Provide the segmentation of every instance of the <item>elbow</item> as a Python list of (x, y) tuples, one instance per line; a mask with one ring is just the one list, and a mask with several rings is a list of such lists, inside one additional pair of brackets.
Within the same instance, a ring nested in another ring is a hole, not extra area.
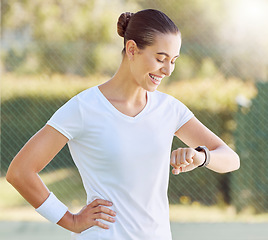
[(233, 170), (238, 170), (240, 167), (240, 158), (238, 154), (236, 152), (235, 155), (235, 160), (234, 158), (235, 165), (235, 169)]
[(240, 167), (240, 159), (239, 155), (235, 152), (233, 152), (232, 155), (232, 157), (228, 158), (228, 160), (223, 164), (226, 166), (220, 169), (219, 168), (217, 172), (223, 174), (235, 171), (239, 169)]
[(240, 167), (240, 159), (239, 155), (235, 152), (234, 151), (234, 155), (230, 164), (230, 168), (229, 171), (226, 172), (230, 172), (238, 170)]
[(13, 186), (14, 186), (20, 181), (21, 177), (20, 174), (21, 176), (21, 170), (15, 167), (11, 164), (8, 169), (7, 173), (6, 174), (6, 181), (12, 185)]
[(36, 173), (27, 165), (23, 164), (18, 164), (18, 161), (12, 161), (8, 169), (5, 177), (7, 182), (11, 184), (13, 187), (17, 189), (26, 184), (28, 184), (35, 180), (33, 178)]
[(15, 171), (10, 169), (10, 166), (6, 174), (6, 181), (12, 185), (15, 185), (13, 184), (17, 181), (15, 180), (18, 179), (18, 175)]

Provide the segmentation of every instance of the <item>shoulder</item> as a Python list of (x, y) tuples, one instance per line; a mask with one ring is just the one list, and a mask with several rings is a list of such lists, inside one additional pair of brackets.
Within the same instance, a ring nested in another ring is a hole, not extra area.
[(172, 105), (184, 105), (184, 104), (174, 97), (166, 93), (164, 93), (159, 91), (155, 91), (150, 93), (152, 100), (153, 101), (158, 104), (160, 105), (164, 104), (165, 106), (165, 104)]
[(153, 104), (154, 108), (161, 109), (165, 109), (165, 111), (170, 111), (172, 112), (176, 115), (193, 115), (192, 113), (186, 105), (176, 98), (170, 95), (159, 91), (154, 91), (156, 92), (153, 92), (151, 97)]
[(78, 106), (83, 108), (87, 106), (94, 106), (99, 100), (98, 86), (95, 86), (91, 87), (82, 91), (74, 96), (68, 101), (71, 102), (74, 104), (78, 105)]
[(99, 86), (96, 86), (86, 89), (74, 96), (74, 98), (77, 98), (77, 100), (83, 101), (87, 100), (85, 101), (91, 100), (97, 97), (98, 93), (97, 95), (97, 87)]
[(95, 100), (93, 99), (96, 98), (96, 91), (95, 87), (91, 87), (93, 88), (89, 88), (77, 94), (70, 99), (56, 111), (59, 112), (67, 112), (72, 114), (77, 113), (78, 113), (87, 105), (95, 105), (90, 103)]

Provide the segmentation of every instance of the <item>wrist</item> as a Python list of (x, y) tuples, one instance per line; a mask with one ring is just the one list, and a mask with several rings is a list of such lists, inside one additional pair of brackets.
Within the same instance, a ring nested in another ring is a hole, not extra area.
[(206, 157), (205, 152), (201, 151), (197, 151), (199, 152), (197, 153), (199, 156), (199, 160), (200, 160), (197, 165), (197, 167), (199, 167), (203, 165), (206, 160)]
[(60, 220), (57, 224), (62, 227), (72, 232), (78, 233), (78, 232), (75, 227), (76, 223), (75, 225), (75, 215), (69, 211), (68, 210), (65, 214)]
[(199, 146), (196, 148), (194, 149), (199, 152), (203, 152), (205, 156), (205, 161), (204, 159), (203, 163), (202, 163), (197, 167), (205, 167), (209, 164), (210, 160), (210, 154), (209, 149), (205, 146)]
[(50, 194), (46, 200), (37, 208), (35, 210), (41, 215), (48, 220), (53, 223), (58, 223), (63, 216), (65, 215), (68, 210), (67, 206), (65, 206), (51, 191)]

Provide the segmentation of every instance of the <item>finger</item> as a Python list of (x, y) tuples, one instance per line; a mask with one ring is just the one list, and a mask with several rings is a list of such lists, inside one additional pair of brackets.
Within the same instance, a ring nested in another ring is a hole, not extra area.
[(173, 151), (172, 152), (170, 160), (170, 165), (173, 167), (177, 166), (176, 165), (176, 151), (175, 150)]
[(193, 150), (192, 149), (188, 149), (190, 150), (186, 151), (186, 157), (185, 157), (188, 164), (188, 165), (193, 163), (193, 157), (195, 154)]
[(104, 213), (112, 216), (116, 216), (116, 212), (115, 212), (112, 210), (103, 206), (97, 206), (99, 207), (95, 207), (95, 210), (94, 208), (95, 213)]
[(108, 206), (112, 206), (113, 205), (112, 202), (105, 200), (101, 199), (97, 199), (95, 200), (89, 204), (93, 207), (96, 207), (100, 205)]
[(180, 157), (177, 161), (178, 161), (178, 166), (183, 167), (187, 166), (188, 165), (189, 165), (187, 161), (186, 160), (186, 155), (187, 149), (181, 149), (180, 154), (179, 158)]
[(181, 154), (182, 149), (177, 149), (176, 159), (175, 160), (175, 164), (176, 166), (180, 166), (181, 164), (181, 156), (182, 152)]
[(93, 223), (93, 225), (97, 226), (104, 229), (109, 229), (109, 226), (99, 221), (95, 220)]
[(115, 222), (115, 219), (106, 214), (102, 213), (95, 213), (94, 216), (95, 219), (100, 219), (113, 223)]
[(176, 155), (175, 162), (175, 166), (178, 167), (181, 165), (181, 160), (183, 153), (183, 149), (182, 148), (178, 148), (176, 152), (177, 154)]
[(182, 158), (183, 163), (183, 167), (185, 167), (189, 165), (189, 163), (187, 161), (187, 155), (188, 149), (184, 149), (183, 152), (183, 160)]

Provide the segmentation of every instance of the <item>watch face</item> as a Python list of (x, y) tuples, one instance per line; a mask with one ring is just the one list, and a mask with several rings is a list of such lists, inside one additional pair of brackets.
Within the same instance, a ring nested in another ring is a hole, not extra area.
[(200, 151), (205, 151), (204, 147), (202, 146), (197, 146), (199, 147), (195, 148), (195, 150)]

